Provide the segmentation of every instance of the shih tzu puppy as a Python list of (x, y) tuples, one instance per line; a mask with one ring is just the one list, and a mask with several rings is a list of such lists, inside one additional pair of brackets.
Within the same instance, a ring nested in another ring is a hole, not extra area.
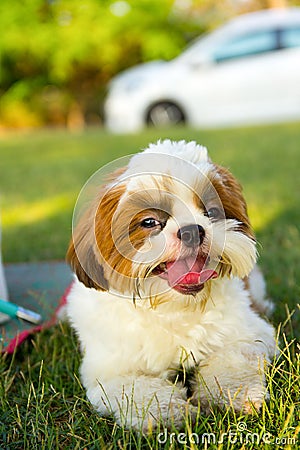
[(272, 305), (265, 298), (264, 279), (255, 265), (257, 256), (255, 238), (248, 218), (246, 205), (240, 186), (229, 171), (211, 162), (205, 148), (192, 142), (164, 140), (151, 145), (144, 151), (133, 156), (126, 167), (116, 171), (104, 185), (99, 186), (93, 199), (77, 220), (67, 258), (76, 276), (68, 298), (68, 316), (79, 337), (83, 357), (81, 377), (91, 403), (102, 416), (113, 415), (119, 425), (144, 431), (155, 428), (159, 424), (181, 426), (189, 415), (193, 417), (198, 411), (208, 413), (212, 407), (232, 407), (237, 411), (247, 413), (258, 410), (267, 395), (264, 370), (275, 354), (274, 328), (258, 314), (266, 313)]

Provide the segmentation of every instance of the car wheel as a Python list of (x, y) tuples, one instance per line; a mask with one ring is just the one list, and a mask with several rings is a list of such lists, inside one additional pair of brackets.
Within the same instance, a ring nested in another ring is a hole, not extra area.
[(165, 127), (175, 125), (181, 123), (185, 123), (185, 117), (183, 112), (178, 106), (173, 103), (169, 102), (162, 102), (154, 105), (149, 109), (146, 120), (148, 126), (161, 127)]

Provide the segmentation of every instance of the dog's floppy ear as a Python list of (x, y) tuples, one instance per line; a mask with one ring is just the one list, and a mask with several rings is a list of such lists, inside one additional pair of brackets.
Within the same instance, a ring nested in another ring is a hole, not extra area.
[(114, 252), (114, 244), (111, 234), (112, 218), (120, 199), (125, 189), (124, 184), (120, 183), (114, 185), (114, 181), (125, 171), (125, 167), (114, 172), (109, 178), (109, 183), (105, 186), (100, 188), (95, 198), (90, 206), (84, 213), (75, 227), (69, 247), (67, 252), (66, 259), (73, 271), (81, 282), (87, 287), (105, 291), (109, 289), (109, 283), (107, 277), (110, 271), (109, 260), (110, 255)]
[(106, 291), (110, 287), (104, 275), (104, 271), (102, 266), (97, 259), (94, 252), (93, 246), (88, 237), (90, 233), (86, 225), (84, 227), (80, 224), (75, 231), (69, 245), (66, 257), (66, 259), (79, 280), (87, 287)]
[(226, 217), (238, 220), (240, 223), (240, 230), (250, 238), (255, 240), (254, 233), (249, 220), (247, 209), (247, 205), (243, 194), (241, 185), (231, 173), (231, 172), (222, 166), (216, 165), (217, 174), (220, 176), (213, 179), (213, 184), (221, 200), (225, 213)]

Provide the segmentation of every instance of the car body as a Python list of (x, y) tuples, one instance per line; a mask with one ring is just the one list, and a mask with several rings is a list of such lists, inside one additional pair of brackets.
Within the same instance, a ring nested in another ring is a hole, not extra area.
[(199, 38), (180, 55), (171, 61), (155, 61), (140, 65), (120, 73), (111, 82), (105, 104), (105, 115), (107, 128), (114, 132), (135, 132), (149, 124), (157, 126), (173, 124), (183, 122), (195, 127), (212, 127), (243, 124), (267, 123), (300, 119), (300, 8), (265, 10), (239, 16), (211, 33)]

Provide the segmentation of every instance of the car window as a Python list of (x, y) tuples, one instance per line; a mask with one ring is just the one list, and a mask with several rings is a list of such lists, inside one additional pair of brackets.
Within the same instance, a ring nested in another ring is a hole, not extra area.
[(300, 47), (300, 26), (298, 27), (293, 27), (285, 29), (281, 31), (281, 47), (284, 48), (296, 47)]
[(226, 42), (213, 52), (213, 57), (216, 62), (221, 62), (227, 60), (247, 57), (258, 54), (272, 51), (276, 49), (277, 44), (276, 39), (276, 35), (275, 31), (269, 30), (271, 31), (266, 31), (242, 35), (238, 37), (232, 39)]

